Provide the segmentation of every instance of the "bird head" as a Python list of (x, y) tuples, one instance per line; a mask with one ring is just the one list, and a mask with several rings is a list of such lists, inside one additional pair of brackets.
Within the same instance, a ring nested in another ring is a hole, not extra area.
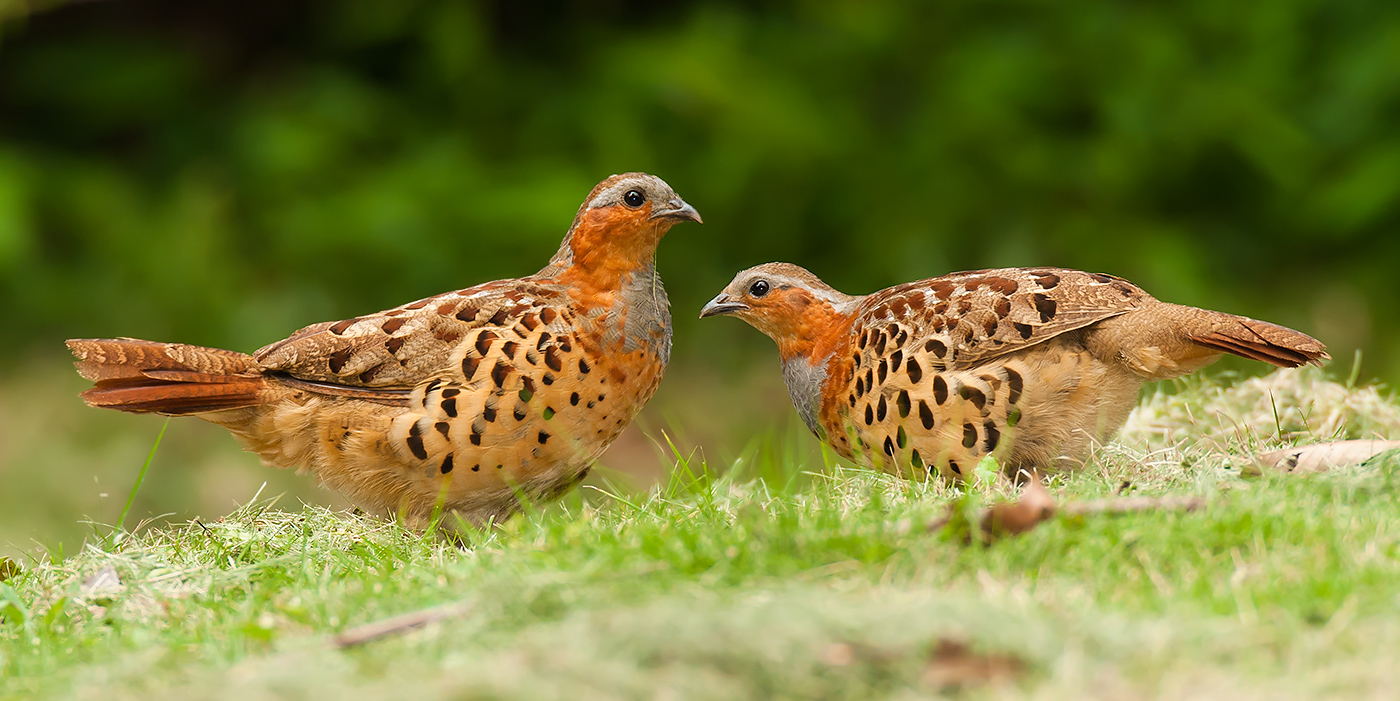
[(650, 174), (635, 172), (611, 176), (598, 184), (581, 206), (559, 252), (551, 262), (552, 266), (577, 269), (591, 276), (605, 280), (650, 264), (660, 240), (673, 225), (682, 221), (703, 222), (699, 213), (676, 194), (663, 180)]
[(786, 263), (767, 263), (739, 272), (725, 289), (702, 308), (700, 318), (728, 315), (740, 318), (775, 341), (784, 360), (799, 355), (813, 356), (815, 352), (828, 345), (826, 341), (847, 327), (841, 321), (853, 312), (861, 298), (844, 294), (827, 285), (806, 269)]

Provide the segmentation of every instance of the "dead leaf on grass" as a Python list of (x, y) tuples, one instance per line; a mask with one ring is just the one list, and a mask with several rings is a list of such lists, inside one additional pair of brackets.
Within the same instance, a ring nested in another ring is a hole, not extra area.
[(856, 658), (854, 647), (846, 643), (832, 643), (823, 648), (819, 653), (818, 657), (821, 662), (829, 666), (846, 666), (854, 662)]
[(987, 653), (974, 651), (966, 642), (947, 638), (938, 640), (923, 671), (923, 681), (930, 686), (942, 689), (963, 687), (972, 685), (1007, 684), (1025, 673), (1027, 665), (1020, 657), (1005, 653)]
[(1400, 449), (1400, 440), (1361, 439), (1323, 443), (1272, 451), (1256, 455), (1252, 464), (1241, 467), (1241, 476), (1259, 476), (1267, 472), (1295, 474), (1307, 474), (1324, 472), (1338, 467), (1360, 464), (1383, 452)]
[(1020, 496), (1016, 501), (999, 503), (989, 508), (981, 521), (981, 531), (993, 539), (1028, 532), (1055, 515), (1057, 507), (1056, 502), (1046, 489), (1038, 477), (1033, 477), (1031, 481), (1024, 487)]

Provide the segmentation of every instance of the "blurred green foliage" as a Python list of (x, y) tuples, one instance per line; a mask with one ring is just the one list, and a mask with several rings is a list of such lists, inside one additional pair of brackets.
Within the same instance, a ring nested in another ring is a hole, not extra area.
[(1367, 348), (1365, 375), (1400, 379), (1395, 275), (1400, 259), (1400, 6), (1388, 0), (1273, 0), (1267, 3), (1032, 1), (639, 2), (221, 1), (130, 0), (64, 6), (0, 25), (0, 305), (7, 313), (5, 354), (24, 348), (56, 356), (66, 336), (131, 335), (251, 350), (308, 323), (362, 313), (490, 279), (527, 274), (544, 265), (589, 187), (613, 171), (647, 170), (663, 177), (705, 215), (706, 225), (678, 227), (659, 256), (678, 317), (677, 358), (729, 367), (770, 356), (759, 336), (736, 322), (693, 323), (694, 312), (740, 268), (779, 258), (804, 265), (853, 294), (961, 268), (1053, 264), (1123, 274), (1165, 299), (1269, 318), (1319, 335), (1344, 360), (1354, 348)]

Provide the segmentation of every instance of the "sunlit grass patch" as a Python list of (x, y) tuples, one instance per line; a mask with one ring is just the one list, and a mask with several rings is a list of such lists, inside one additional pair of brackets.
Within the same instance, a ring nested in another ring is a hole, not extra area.
[(1400, 402), (1377, 387), (1353, 387), (1329, 378), (1320, 368), (1306, 367), (1293, 370), (1281, 370), (1226, 386), (1215, 379), (1193, 376), (1180, 381), (1183, 390), (1177, 393), (1155, 392), (1133, 411), (1119, 438), (1120, 444), (1144, 444), (1155, 449), (1191, 443), (1223, 453), (1301, 443), (1341, 439), (1400, 436)]

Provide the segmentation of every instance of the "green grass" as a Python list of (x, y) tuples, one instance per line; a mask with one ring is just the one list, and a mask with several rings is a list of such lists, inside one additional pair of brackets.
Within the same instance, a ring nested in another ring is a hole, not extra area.
[[(1242, 480), (1236, 469), (1243, 451), (1329, 436), (1400, 435), (1400, 404), (1377, 393), (1330, 384), (1314, 373), (1288, 373), (1224, 388), (1209, 382), (1192, 382), (1147, 400), (1118, 443), (1104, 448), (1090, 468), (1049, 485), (1059, 499), (1104, 496), (1130, 481), (1134, 494), (1195, 493), (1210, 499), (1205, 511), (1053, 521), (1024, 536), (972, 548), (923, 528), (960, 492), (938, 484), (909, 483), (840, 465), (801, 475), (785, 449), (758, 445), (737, 470), (715, 477), (697, 460), (680, 459), (670, 484), (635, 498), (592, 488), (489, 532), (467, 533), (459, 544), (318, 506), (284, 512), (273, 499), (248, 504), (222, 519), (140, 529), (125, 539), (92, 538), (82, 551), (64, 559), (36, 555), (0, 586), (0, 689), (11, 698), (776, 698), (918, 698), (942, 692), (972, 698), (1389, 698), (1400, 681), (1400, 460), (1386, 459), (1327, 475)], [(933, 687), (925, 676), (932, 653), (945, 638), (1024, 661), (1024, 673), (1008, 682), (960, 689)], [(337, 649), (331, 636), (360, 624), (448, 602), (466, 602), (466, 614), (353, 648)], [(120, 578), (117, 586), (84, 584), (105, 571)], [(1273, 394), (1267, 422), (1256, 416), (1260, 399)]]

